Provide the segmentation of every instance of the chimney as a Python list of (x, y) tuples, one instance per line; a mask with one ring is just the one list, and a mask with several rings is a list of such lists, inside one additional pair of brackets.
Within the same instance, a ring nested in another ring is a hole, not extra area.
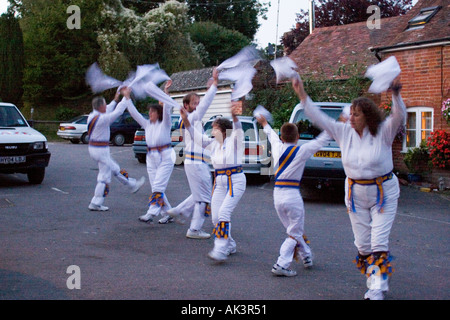
[(315, 13), (314, 9), (315, 5), (314, 4), (314, 0), (309, 0), (309, 18), (310, 30), (310, 34), (312, 33), (315, 27)]

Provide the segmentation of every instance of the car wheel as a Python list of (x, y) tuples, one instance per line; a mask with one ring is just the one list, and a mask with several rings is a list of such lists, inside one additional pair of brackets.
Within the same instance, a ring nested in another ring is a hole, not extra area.
[(30, 184), (41, 184), (44, 178), (45, 174), (45, 168), (34, 168), (32, 169), (31, 169), (27, 172), (27, 176)]
[(123, 135), (119, 133), (120, 134), (116, 134), (113, 138), (113, 144), (116, 146), (123, 146), (125, 142), (125, 138), (124, 135)]
[(137, 158), (139, 163), (146, 163), (146, 155), (144, 154), (140, 154), (136, 155)]
[(78, 139), (70, 139), (70, 140), (73, 144), (77, 144), (81, 141)]
[(88, 144), (89, 142), (89, 137), (87, 133), (88, 132), (84, 133), (83, 134), (81, 138), (81, 142), (84, 144)]

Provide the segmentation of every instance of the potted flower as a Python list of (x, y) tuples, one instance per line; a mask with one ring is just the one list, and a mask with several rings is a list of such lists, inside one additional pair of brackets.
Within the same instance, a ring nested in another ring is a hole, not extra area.
[(441, 112), (442, 110), (442, 115), (444, 119), (448, 123), (450, 123), (450, 98), (446, 99), (448, 100), (443, 101), (442, 107)]
[(420, 147), (410, 148), (404, 156), (404, 161), (409, 171), (408, 176), (408, 180), (411, 182), (418, 182), (422, 180), (422, 174), (428, 171), (429, 154), (426, 145), (425, 141), (421, 143)]

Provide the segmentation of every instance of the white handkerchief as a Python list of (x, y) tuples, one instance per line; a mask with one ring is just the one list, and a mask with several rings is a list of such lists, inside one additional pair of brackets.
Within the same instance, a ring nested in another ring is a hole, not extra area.
[(258, 105), (255, 109), (252, 116), (257, 117), (260, 115), (264, 117), (268, 122), (272, 123), (273, 119), (271, 114), (267, 109), (260, 105)]
[(300, 80), (300, 77), (296, 70), (298, 68), (294, 61), (287, 57), (281, 57), (283, 58), (278, 58), (270, 62), (271, 65), (275, 71), (277, 80), (277, 83), (285, 79), (299, 78)]
[(155, 99), (175, 108), (180, 109), (180, 105), (163, 91), (152, 82), (148, 82), (142, 87), (145, 91), (147, 95), (152, 97)]
[(97, 63), (93, 63), (88, 69), (86, 73), (86, 83), (90, 86), (92, 91), (96, 94), (103, 91), (120, 86), (122, 82), (109, 76), (105, 75), (98, 65)]
[(247, 94), (253, 89), (252, 80), (257, 71), (251, 65), (247, 64), (248, 65), (241, 65), (241, 66), (225, 70), (219, 73), (219, 80), (226, 80), (235, 81), (234, 86), (231, 97), (231, 100), (237, 100)]
[(226, 60), (220, 64), (217, 68), (218, 71), (225, 69), (233, 68), (243, 64), (248, 64), (260, 59), (260, 56), (258, 52), (255, 47), (251, 46), (246, 46), (248, 47), (245, 47), (239, 52), (234, 56)]
[(369, 66), (366, 72), (365, 76), (373, 80), (373, 81), (368, 91), (372, 93), (380, 93), (386, 91), (389, 87), (395, 78), (400, 74), (401, 70), (396, 58), (392, 56), (387, 59), (375, 65)]

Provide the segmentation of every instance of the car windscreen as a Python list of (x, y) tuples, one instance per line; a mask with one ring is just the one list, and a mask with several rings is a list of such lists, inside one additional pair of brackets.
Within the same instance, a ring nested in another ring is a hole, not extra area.
[(82, 115), (77, 117), (76, 117), (70, 120), (69, 123), (86, 124), (87, 124), (87, 122), (88, 116)]
[[(322, 131), (321, 129), (313, 125), (309, 119), (306, 116), (303, 109), (299, 109), (295, 115), (293, 123), (297, 125), (299, 131), (299, 135), (300, 139), (307, 140), (311, 140), (318, 136)], [(342, 110), (341, 108), (322, 108), (320, 109), (333, 119), (338, 120), (341, 114)]]
[(0, 127), (26, 127), (28, 126), (25, 120), (22, 116), (14, 106), (0, 106)]

